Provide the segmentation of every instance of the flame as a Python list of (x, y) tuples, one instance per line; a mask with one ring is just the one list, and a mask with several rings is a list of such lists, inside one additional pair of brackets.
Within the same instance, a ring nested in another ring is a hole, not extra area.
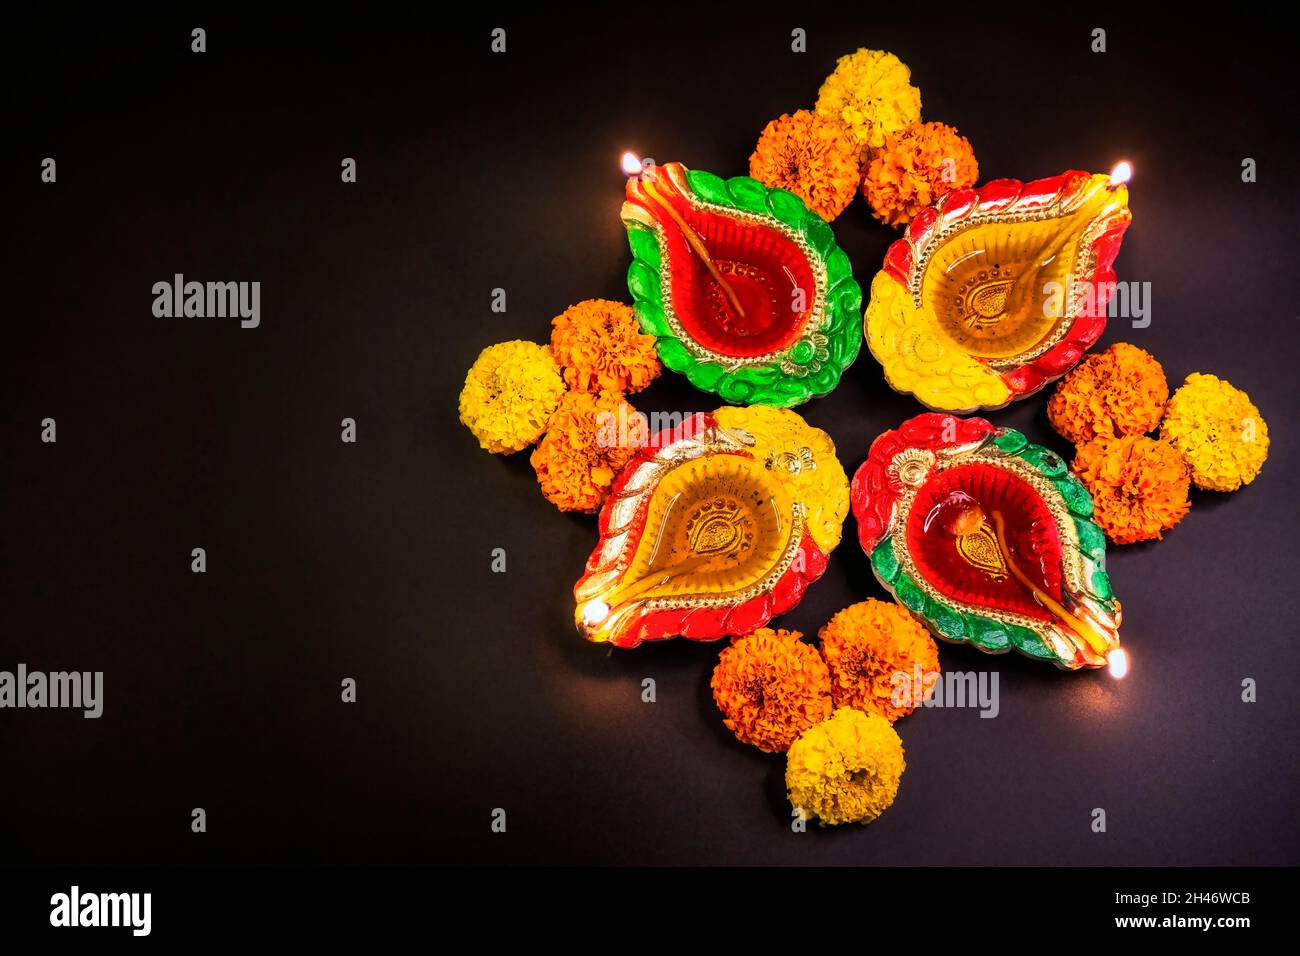
[(1125, 677), (1129, 669), (1129, 661), (1127, 653), (1122, 648), (1114, 648), (1107, 655), (1108, 666), (1110, 675), (1116, 679), (1121, 679)]
[(583, 622), (593, 628), (601, 624), (609, 614), (611, 609), (608, 604), (600, 600), (593, 600), (584, 606), (581, 613)]
[(1110, 175), (1109, 184), (1109, 188), (1113, 189), (1128, 182), (1132, 176), (1132, 165), (1126, 161), (1121, 161), (1115, 165)]
[(628, 176), (633, 176), (639, 174), (642, 170), (642, 161), (636, 154), (630, 151), (625, 151), (622, 155), (620, 163), (623, 173)]

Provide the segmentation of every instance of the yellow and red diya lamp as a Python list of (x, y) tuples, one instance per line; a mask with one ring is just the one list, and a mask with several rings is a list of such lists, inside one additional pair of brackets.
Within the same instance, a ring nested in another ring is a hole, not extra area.
[(577, 629), (589, 640), (624, 647), (679, 635), (700, 641), (747, 634), (798, 604), (809, 584), (822, 576), (849, 509), (849, 483), (828, 435), (787, 410), (756, 406), (695, 414), (677, 428), (660, 432), (630, 461), (616, 479), (599, 518), (600, 539), (575, 587)]
[(1092, 498), (1055, 452), (1031, 443), (1019, 431), (996, 427), (982, 419), (927, 413), (879, 436), (852, 481), (852, 507), (859, 526), (859, 540), (882, 584), (941, 640), (971, 644), (988, 653), (1018, 652), (1068, 670), (1109, 666), (1112, 676), (1124, 677), (1128, 660), (1118, 641), (1121, 610), (1105, 568), (1105, 535), (1092, 520)]
[(734, 403), (791, 407), (831, 391), (860, 351), (861, 290), (854, 279), (848, 257), (836, 244), (831, 227), (796, 196), (743, 175), (726, 179), (676, 163), (646, 166), (630, 152), (623, 157), (627, 197), (621, 211), (633, 257), (627, 280), (642, 329), (656, 337), (663, 365), (685, 375), (696, 387)]
[(1028, 183), (1007, 179), (992, 181), (977, 189), (957, 189), (913, 218), (903, 238), (890, 245), (883, 267), (872, 282), (865, 320), (866, 341), (894, 390), (912, 394), (931, 409), (959, 412), (998, 408), (1033, 393), (1072, 368), (1105, 328), (1107, 303), (1116, 279), (1112, 266), (1131, 218), (1125, 184), (1132, 173), (1128, 163), (1120, 163), (1109, 177), (1074, 171)]

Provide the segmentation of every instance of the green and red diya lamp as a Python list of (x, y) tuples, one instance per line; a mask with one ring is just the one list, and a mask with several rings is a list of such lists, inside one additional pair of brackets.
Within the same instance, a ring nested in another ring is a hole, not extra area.
[(852, 481), (851, 498), (861, 544), (882, 584), (941, 640), (971, 644), (988, 653), (1018, 652), (1068, 670), (1108, 666), (1114, 677), (1123, 677), (1129, 665), (1118, 638), (1122, 611), (1105, 568), (1105, 536), (1093, 520), (1092, 497), (1055, 452), (1029, 442), (1019, 431), (997, 427), (983, 419), (930, 413), (917, 416), (878, 437)]
[(634, 259), (628, 270), (628, 284), (643, 331), (655, 336), (662, 364), (686, 376), (695, 386), (733, 403), (792, 407), (830, 392), (861, 349), (861, 294), (847, 255), (837, 246), (831, 227), (794, 195), (743, 175), (726, 179), (676, 163), (657, 166), (626, 153), (622, 164), (629, 177), (621, 213)]

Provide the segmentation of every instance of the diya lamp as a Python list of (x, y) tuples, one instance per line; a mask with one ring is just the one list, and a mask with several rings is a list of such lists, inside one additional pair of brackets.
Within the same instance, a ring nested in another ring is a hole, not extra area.
[(828, 435), (787, 410), (756, 406), (696, 414), (675, 429), (661, 431), (630, 461), (616, 479), (599, 518), (600, 539), (575, 590), (577, 627), (588, 640), (623, 647), (680, 635), (699, 641), (749, 633), (798, 604), (809, 584), (822, 576), (849, 509), (849, 483)]
[(859, 316), (862, 296), (846, 254), (836, 245), (831, 227), (791, 192), (770, 188), (745, 175), (726, 179), (676, 163), (655, 167), (626, 152), (622, 167), (629, 176), (622, 213), (633, 258), (627, 282), (643, 331), (656, 337), (661, 362), (699, 387), (732, 403), (791, 407), (831, 391), (860, 351)]
[(859, 540), (882, 584), (939, 638), (998, 654), (1014, 650), (1068, 670), (1108, 666), (1113, 677), (1123, 677), (1129, 665), (1118, 634), (1122, 611), (1105, 568), (1105, 535), (1092, 520), (1092, 498), (1056, 453), (1028, 442), (1021, 432), (995, 426), (982, 419), (928, 413), (916, 417), (878, 437), (852, 481), (852, 507), (859, 526)]
[(931, 409), (959, 412), (998, 408), (1031, 394), (1072, 368), (1105, 328), (1107, 302), (1115, 284), (1114, 261), (1131, 218), (1126, 185), (1132, 167), (1123, 161), (1107, 176), (1075, 171), (1028, 183), (1005, 179), (951, 192), (913, 218), (903, 237), (889, 246), (882, 269), (873, 280), (865, 320), (865, 339), (893, 389), (912, 394)]

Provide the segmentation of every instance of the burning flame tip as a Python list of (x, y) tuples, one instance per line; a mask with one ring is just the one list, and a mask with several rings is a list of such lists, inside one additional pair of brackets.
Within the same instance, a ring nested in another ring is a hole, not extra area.
[(605, 602), (598, 600), (593, 600), (586, 605), (583, 610), (582, 615), (584, 623), (591, 627), (595, 627), (602, 623), (609, 614), (611, 609)]
[(1126, 161), (1121, 161), (1115, 165), (1110, 175), (1109, 184), (1111, 188), (1115, 188), (1126, 183), (1131, 179), (1133, 170), (1131, 164)]
[(1114, 648), (1107, 655), (1107, 661), (1110, 675), (1116, 679), (1121, 679), (1125, 677), (1129, 669), (1129, 662), (1127, 654), (1122, 648)]
[(630, 151), (626, 151), (622, 154), (621, 161), (621, 168), (625, 175), (631, 176), (640, 173), (642, 168), (642, 161), (636, 154)]

